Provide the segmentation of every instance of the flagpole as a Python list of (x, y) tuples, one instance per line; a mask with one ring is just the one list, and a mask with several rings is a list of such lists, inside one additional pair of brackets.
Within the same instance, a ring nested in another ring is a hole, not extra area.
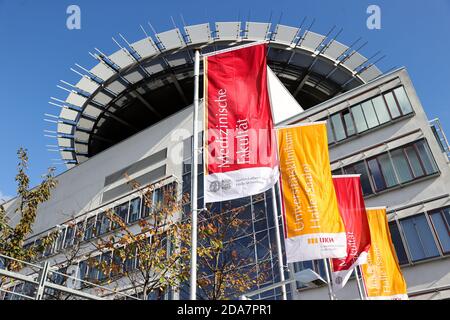
[(364, 296), (365, 300), (367, 300), (368, 295), (366, 286), (364, 280), (364, 278), (361, 265), (357, 265), (358, 270), (361, 275), (362, 285), (362, 289)]
[(334, 298), (331, 283), (330, 270), (328, 264), (329, 263), (328, 259), (324, 258), (323, 260), (324, 264), (328, 287), (328, 291), (329, 297), (330, 300), (334, 300)]
[(358, 270), (357, 266), (354, 268), (354, 272), (356, 279), (358, 289), (360, 300), (365, 300), (361, 285), (359, 275), (357, 270)]
[[(279, 224), (279, 218), (277, 206), (276, 201), (276, 199), (275, 184), (272, 188), (272, 201), (273, 213), (275, 228), (276, 243), (277, 247), (278, 261), (280, 278), (280, 282), (281, 282), (285, 281), (284, 270), (283, 257), (282, 253), (281, 240)], [(287, 300), (287, 295), (286, 286), (285, 284), (281, 286), (282, 292), (282, 296), (283, 300)]]
[(198, 195), (197, 197), (198, 189), (198, 120), (199, 94), (200, 55), (199, 49), (195, 50), (194, 75), (194, 97), (193, 120), (193, 130), (192, 163), (192, 167), (191, 171), (192, 175), (191, 194), (191, 206), (192, 210), (191, 227), (191, 262), (190, 271), (191, 275), (190, 280), (190, 300), (196, 300), (197, 282), (197, 235)]

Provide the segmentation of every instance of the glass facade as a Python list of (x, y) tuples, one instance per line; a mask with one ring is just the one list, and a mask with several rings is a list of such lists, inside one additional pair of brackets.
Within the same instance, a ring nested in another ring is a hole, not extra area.
[[(264, 272), (265, 282), (254, 286), (252, 291), (280, 281), (278, 265), (278, 260), (275, 235), (275, 227), (272, 208), (272, 194), (270, 189), (267, 192), (245, 198), (228, 201), (207, 204), (206, 207), (211, 214), (230, 214), (233, 209), (240, 208), (239, 218), (247, 222), (244, 227), (239, 230), (238, 234), (232, 244), (227, 246), (227, 250), (236, 251), (249, 262), (248, 265), (242, 267), (242, 272), (252, 272), (252, 277), (256, 278)], [(183, 177), (183, 185), (182, 190), (188, 200), (183, 207), (185, 216), (190, 215), (191, 163), (191, 152), (186, 152), (186, 150), (191, 150), (192, 142), (192, 138), (185, 140), (184, 146)], [(281, 299), (281, 289), (277, 288), (252, 297), (252, 299)], [(203, 166), (201, 161), (198, 168), (199, 182), (198, 195), (199, 197), (198, 202), (199, 208), (203, 208), (203, 187), (200, 183), (203, 179)], [(180, 298), (189, 299), (188, 290), (185, 289), (180, 291)], [(282, 234), (281, 219), (279, 216), (280, 232)], [(285, 271), (285, 277), (290, 276)]]

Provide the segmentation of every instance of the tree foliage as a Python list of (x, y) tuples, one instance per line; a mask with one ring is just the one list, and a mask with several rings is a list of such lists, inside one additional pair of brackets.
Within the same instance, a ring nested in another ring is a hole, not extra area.
[[(13, 227), (7, 216), (3, 205), (0, 205), (0, 253), (7, 256), (20, 260), (27, 261), (34, 259), (39, 252), (42, 252), (47, 245), (54, 240), (55, 235), (51, 234), (44, 238), (41, 244), (24, 248), (24, 242), (33, 230), (32, 228), (36, 218), (39, 205), (49, 200), (51, 194), (51, 190), (55, 188), (57, 184), (54, 174), (54, 168), (50, 168), (44, 177), (42, 183), (34, 188), (30, 188), (30, 179), (27, 173), (28, 167), (28, 157), (26, 149), (20, 148), (17, 153), (19, 161), (17, 168), (18, 171), (15, 178), (17, 185), (17, 198), (15, 206), (14, 215), (20, 215), (20, 220)], [(19, 269), (22, 264), (8, 260), (7, 264), (10, 269)]]

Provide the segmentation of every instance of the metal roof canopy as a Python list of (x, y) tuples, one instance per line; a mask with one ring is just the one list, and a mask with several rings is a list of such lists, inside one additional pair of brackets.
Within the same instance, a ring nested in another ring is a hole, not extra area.
[[(191, 86), (193, 48), (200, 48), (204, 54), (249, 42), (267, 40), (269, 46), (268, 63), (290, 92), (298, 99), (311, 99), (310, 105), (324, 101), (339, 93), (372, 80), (382, 74), (375, 64), (359, 53), (357, 49), (342, 44), (329, 36), (334, 27), (327, 35), (322, 35), (303, 28), (303, 24), (297, 27), (267, 22), (244, 22), (216, 22), (212, 30), (209, 23), (186, 26), (182, 28), (183, 34), (179, 28), (157, 33), (153, 30), (153, 38), (140, 26), (145, 35), (143, 39), (130, 43), (121, 35), (123, 46), (113, 38), (120, 49), (107, 56), (97, 49), (97, 53), (91, 55), (99, 62), (89, 70), (77, 65), (81, 71), (71, 69), (82, 77), (79, 82), (71, 88), (60, 87), (69, 93), (61, 109), (57, 123), (57, 139), (63, 161), (72, 166), (86, 160), (95, 153), (92, 148), (92, 144), (101, 141), (110, 145), (120, 141), (120, 137), (102, 136), (108, 125), (120, 126), (126, 131), (131, 129), (140, 130), (143, 124), (133, 125), (134, 120), (127, 109), (138, 111), (140, 105), (156, 119), (161, 120), (161, 110), (167, 111), (165, 106), (158, 107), (162, 95), (169, 97), (173, 103), (179, 103), (178, 110), (188, 105), (192, 93), (185, 90)], [(301, 101), (302, 106), (309, 104)]]

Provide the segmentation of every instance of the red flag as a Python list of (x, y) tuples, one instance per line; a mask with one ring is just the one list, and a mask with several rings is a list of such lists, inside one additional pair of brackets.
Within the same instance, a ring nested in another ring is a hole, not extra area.
[(276, 143), (267, 85), (267, 69), (266, 56), (267, 48), (265, 44), (261, 44), (228, 51), (206, 57), (204, 61), (205, 79), (205, 146), (206, 156), (204, 195), (205, 203), (239, 198), (263, 192), (274, 186), (279, 176), (276, 155)]
[(333, 286), (336, 291), (343, 288), (350, 276), (354, 268), (358, 265), (367, 263), (367, 254), (371, 243), (370, 232), (360, 180), (360, 175), (343, 175), (341, 176), (333, 176), (333, 182), (338, 202), (339, 210), (344, 223), (347, 239), (347, 257), (342, 259), (332, 259), (332, 272)]

